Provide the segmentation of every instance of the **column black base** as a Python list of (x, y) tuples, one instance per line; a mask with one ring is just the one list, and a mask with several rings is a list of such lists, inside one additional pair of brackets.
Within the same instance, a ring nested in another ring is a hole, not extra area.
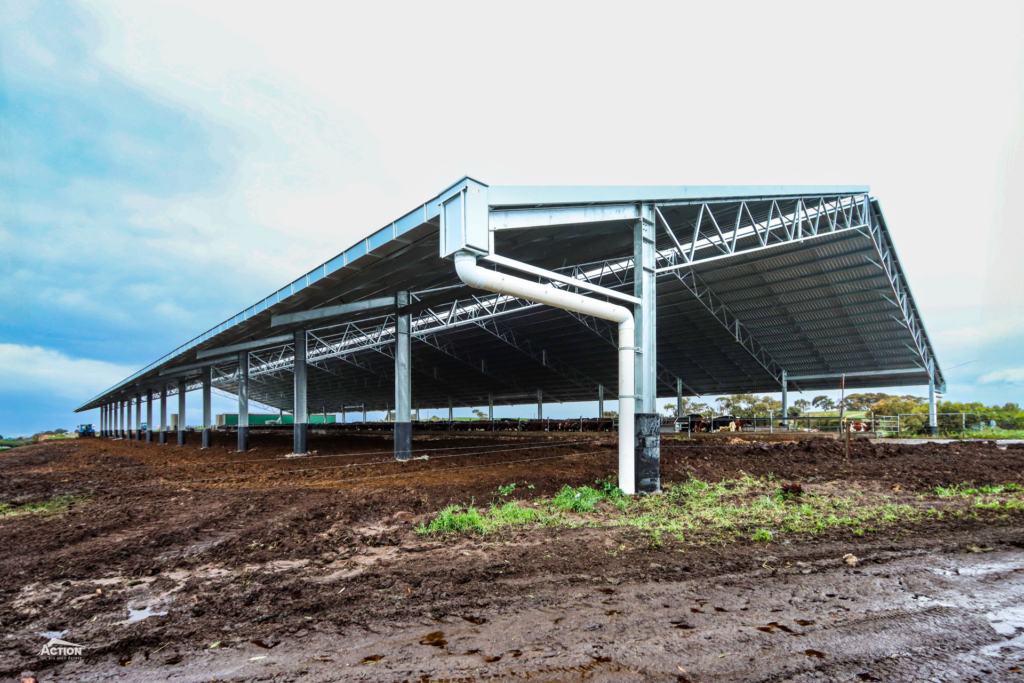
[(161, 445), (166, 445), (167, 440), (166, 437), (166, 431), (162, 430), (158, 434), (158, 443)]
[(240, 453), (248, 450), (249, 437), (248, 428), (247, 426), (239, 426), (237, 435), (238, 441), (237, 449)]
[(928, 429), (928, 434), (933, 437), (938, 436), (938, 427), (936, 426), (929, 426)]
[(135, 440), (138, 441), (142, 441), (142, 431), (140, 430), (136, 430), (135, 433)]
[(202, 432), (202, 448), (208, 448), (212, 446), (212, 429), (208, 428), (204, 428)]
[(394, 425), (394, 455), (397, 460), (403, 461), (411, 459), (411, 446), (412, 426), (412, 422), (396, 422)]
[(148, 429), (147, 429), (145, 433), (145, 440), (148, 444), (152, 442), (152, 430)]
[(295, 423), (293, 426), (293, 452), (296, 454), (303, 454), (307, 453), (308, 434), (308, 423)]
[(660, 436), (661, 416), (656, 413), (636, 413), (635, 418), (635, 485), (637, 493), (653, 493), (660, 490)]
[(187, 434), (184, 430), (177, 431), (177, 445), (182, 446), (186, 445), (187, 439)]

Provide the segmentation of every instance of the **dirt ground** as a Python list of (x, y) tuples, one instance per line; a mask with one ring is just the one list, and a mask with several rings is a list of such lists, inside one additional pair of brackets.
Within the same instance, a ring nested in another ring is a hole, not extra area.
[[(746, 541), (700, 547), (653, 546), (637, 532), (622, 528), (530, 529), (489, 536), (424, 537), (413, 529), (450, 503), (488, 505), (499, 486), (518, 483), (512, 496), (532, 499), (615, 474), (615, 438), (598, 434), (416, 435), (412, 462), (395, 463), (387, 436), (367, 434), (312, 435), (310, 456), (289, 459), (291, 435), (254, 433), (248, 453), (234, 452), (234, 435), (219, 434), (210, 450), (102, 439), (53, 442), (0, 454), (0, 503), (22, 504), (75, 495), (69, 510), (0, 517), (0, 622), (3, 626), (1, 678), (32, 670), (40, 681), (140, 680), (227, 681), (640, 680), (700, 681), (935, 680), (1024, 680), (1024, 515), (1019, 510), (978, 518), (896, 524), (880, 533), (857, 537), (839, 531), (763, 544)], [(774, 474), (783, 480), (895, 491), (909, 498), (949, 484), (1024, 484), (1024, 448), (972, 443), (896, 445), (855, 442), (848, 460), (842, 443), (830, 440), (768, 443), (662, 439), (662, 482)], [(85, 646), (84, 656), (64, 662), (39, 655), (50, 636)], [(857, 568), (842, 562), (846, 552), (861, 558)]]

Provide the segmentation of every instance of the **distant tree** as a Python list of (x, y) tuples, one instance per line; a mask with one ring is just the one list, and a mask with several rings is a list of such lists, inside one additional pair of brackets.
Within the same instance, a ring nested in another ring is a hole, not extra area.
[[(798, 416), (804, 413), (811, 405), (810, 401), (803, 399), (799, 399), (794, 402), (792, 407), (788, 411), (790, 416)], [(794, 415), (794, 409), (796, 412)]]
[(861, 393), (857, 394), (848, 394), (841, 403), (844, 410), (871, 410), (872, 405), (884, 399), (889, 398), (889, 395), (884, 393)]
[(792, 418), (801, 416), (801, 410), (794, 406), (789, 408), (788, 407), (787, 416)]
[(618, 415), (617, 411), (604, 411), (603, 416), (605, 418), (616, 418), (619, 416)]
[(812, 405), (823, 410), (828, 411), (834, 409), (836, 406), (836, 402), (826, 395), (820, 395), (812, 398)]
[(69, 432), (66, 430), (61, 428), (57, 428), (53, 433), (58, 435), (62, 434), (66, 434)]
[[(682, 398), (682, 415), (699, 414), (706, 414), (711, 412), (710, 406), (704, 403), (698, 403), (687, 398)], [(671, 417), (680, 417), (677, 413), (677, 404), (675, 402), (664, 405), (665, 415)]]
[(752, 394), (737, 394), (716, 399), (721, 412), (739, 417), (749, 417), (765, 416), (771, 413), (781, 413), (781, 402), (768, 396), (760, 396)]
[(483, 410), (477, 409), (473, 409), (473, 414), (479, 419), (485, 419), (487, 418), (487, 414), (482, 411)]

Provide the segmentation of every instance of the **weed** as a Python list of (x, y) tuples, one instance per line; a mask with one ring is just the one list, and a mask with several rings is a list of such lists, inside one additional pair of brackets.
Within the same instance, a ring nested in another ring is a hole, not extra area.
[(497, 495), (506, 496), (510, 495), (515, 489), (516, 485), (515, 483), (511, 483), (511, 484), (503, 486), (498, 487)]
[(565, 511), (578, 513), (594, 511), (596, 504), (606, 496), (600, 491), (587, 486), (581, 486), (575, 489), (567, 485), (551, 500), (554, 506)]
[(752, 535), (752, 540), (756, 542), (770, 542), (774, 539), (772, 532), (766, 529), (759, 529)]
[(74, 504), (85, 502), (85, 498), (80, 498), (73, 495), (58, 495), (45, 500), (17, 505), (6, 503), (0, 503), (0, 518), (39, 513), (54, 514), (66, 511)]

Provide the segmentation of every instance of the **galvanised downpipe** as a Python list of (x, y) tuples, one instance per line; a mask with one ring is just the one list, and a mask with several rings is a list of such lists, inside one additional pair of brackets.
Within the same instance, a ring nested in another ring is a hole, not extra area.
[(636, 493), (634, 462), (634, 420), (635, 408), (634, 385), (634, 320), (632, 312), (625, 307), (590, 298), (548, 285), (530, 281), (483, 268), (477, 265), (477, 256), (470, 252), (460, 251), (454, 257), (457, 274), (463, 282), (472, 287), (518, 298), (611, 321), (618, 323), (619, 337), (618, 347), (619, 353), (619, 436), (618, 440), (619, 488), (627, 494), (632, 495)]

